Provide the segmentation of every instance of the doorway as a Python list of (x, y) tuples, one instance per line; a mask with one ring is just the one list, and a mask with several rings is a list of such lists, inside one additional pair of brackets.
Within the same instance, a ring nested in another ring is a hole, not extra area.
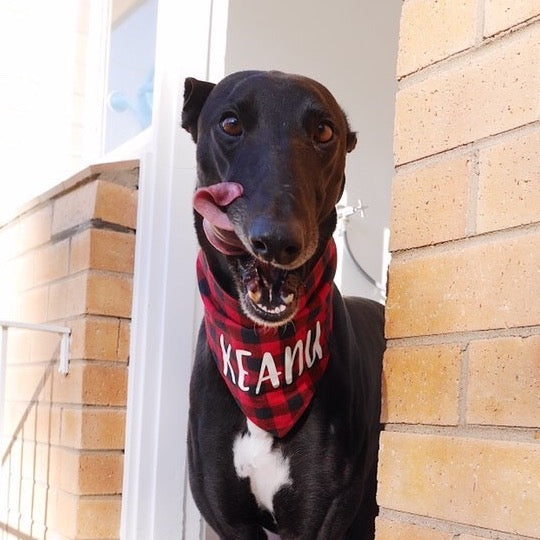
[[(395, 76), (401, 1), (377, 2), (366, 0), (341, 0), (337, 2), (302, 0), (291, 2), (284, 0), (254, 3), (249, 0), (231, 0), (229, 6), (225, 58), (225, 74), (244, 69), (272, 69), (305, 75), (318, 80), (330, 89), (348, 116), (349, 122), (358, 137), (357, 147), (347, 158), (345, 205), (353, 207), (361, 205), (364, 209), (348, 218), (346, 225), (350, 254), (342, 243), (340, 258), (342, 263), (337, 276), (343, 293), (368, 297), (382, 301), (385, 295), (376, 286), (383, 286), (386, 272), (385, 231), (389, 224), (391, 182), (393, 174), (393, 134), (394, 104), (397, 85)], [(355, 264), (361, 265), (362, 273)]]
[[(351, 207), (362, 206), (363, 210), (350, 216), (345, 224), (350, 253), (339, 233), (336, 238), (341, 262), (337, 277), (343, 294), (363, 296), (384, 302), (384, 276), (386, 272), (386, 235), (390, 212), (391, 183), (394, 171), (393, 152), (394, 101), (397, 88), (396, 67), (401, 0), (386, 2), (373, 2), (369, 0), (342, 0), (332, 3), (316, 0), (253, 2), (249, 0), (230, 0), (225, 42), (224, 74), (250, 69), (276, 70), (304, 75), (320, 81), (333, 93), (347, 115), (352, 129), (357, 132), (358, 146), (347, 158), (347, 184), (343, 204)], [(218, 539), (214, 532), (207, 528), (205, 540)]]

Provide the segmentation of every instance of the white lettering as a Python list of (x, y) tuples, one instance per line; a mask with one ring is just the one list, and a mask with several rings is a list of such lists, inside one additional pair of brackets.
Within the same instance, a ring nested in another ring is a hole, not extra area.
[(224, 337), (222, 333), (220, 336), (220, 344), (222, 352), (223, 366), (223, 372), (226, 377), (228, 371), (230, 371), (233, 384), (236, 384), (235, 376), (234, 371), (230, 362), (230, 358), (231, 354), (232, 346), (233, 345), (229, 344), (227, 350), (225, 348)]
[(291, 384), (293, 380), (293, 366), (296, 357), (298, 360), (298, 377), (302, 374), (304, 368), (303, 359), (303, 340), (298, 340), (293, 349), (289, 346), (286, 347), (285, 352), (285, 380), (287, 384)]
[(245, 350), (238, 349), (236, 352), (236, 358), (238, 369), (238, 385), (241, 390), (245, 391), (249, 391), (249, 387), (245, 385), (245, 379), (248, 374), (248, 372), (244, 369), (242, 361), (242, 356), (251, 356), (251, 352)]
[(314, 342), (313, 347), (313, 357), (318, 356), (319, 360), (323, 358), (323, 353), (322, 348), (320, 342), (321, 333), (321, 329), (319, 321), (316, 322), (316, 327), (315, 331), (316, 333)]
[(311, 330), (308, 331), (306, 339), (305, 354), (305, 359), (307, 367), (311, 368), (315, 362), (317, 358), (321, 359), (323, 355), (322, 350), (320, 343), (321, 330), (319, 321), (316, 321), (315, 336), (310, 356)]
[(306, 339), (305, 352), (305, 361), (308, 368), (312, 368), (314, 361), (314, 357), (312, 361), (310, 354), (311, 332), (311, 330), (310, 329), (307, 333)]
[[(279, 376), (282, 372), (278, 372), (276, 368), (275, 362), (270, 352), (265, 352), (263, 356), (259, 373), (259, 376), (256, 388), (256, 394), (259, 394), (262, 383), (267, 380), (270, 380), (273, 387), (278, 388), (280, 384), (279, 380)], [(267, 375), (264, 374), (266, 371)]]
[[(304, 370), (312, 367), (318, 358), (320, 361), (323, 357), (323, 351), (320, 340), (321, 336), (321, 327), (320, 322), (316, 321), (315, 328), (308, 330), (305, 340), (298, 340), (293, 347), (286, 346), (282, 357), (278, 359), (280, 368), (283, 362), (284, 372), (284, 380), (279, 379), (283, 376), (283, 371), (278, 371), (275, 360), (270, 352), (264, 352), (259, 369), (256, 394), (260, 393), (262, 385), (265, 381), (270, 381), (274, 389), (283, 384), (291, 385), (296, 378), (301, 376)], [(250, 372), (244, 366), (245, 358), (252, 356), (252, 352), (244, 349), (238, 349), (234, 351), (236, 363), (236, 369), (232, 366), (231, 356), (233, 352), (232, 344), (226, 345), (224, 336), (222, 333), (219, 339), (221, 348), (223, 367), (223, 373), (225, 377), (230, 373), (229, 377), (233, 384), (237, 385), (244, 392), (251, 390), (248, 384)], [(294, 372), (297, 365), (297, 373)], [(312, 338), (314, 333), (313, 344)]]

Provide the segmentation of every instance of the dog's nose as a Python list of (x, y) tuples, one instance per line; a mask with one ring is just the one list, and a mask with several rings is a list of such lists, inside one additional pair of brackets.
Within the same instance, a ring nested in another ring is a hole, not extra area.
[(250, 229), (249, 238), (253, 252), (262, 259), (268, 262), (273, 262), (283, 265), (288, 265), (294, 262), (298, 258), (301, 253), (303, 248), (302, 231), (298, 225), (293, 223), (277, 223), (266, 220), (255, 220)]

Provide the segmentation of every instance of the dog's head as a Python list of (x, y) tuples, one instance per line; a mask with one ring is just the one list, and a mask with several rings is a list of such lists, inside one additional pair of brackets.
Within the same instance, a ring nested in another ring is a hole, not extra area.
[[(276, 72), (247, 71), (230, 75), (216, 85), (191, 78), (186, 79), (182, 123), (197, 144), (198, 190), (195, 197), (196, 225), (199, 241), (223, 287), (238, 296), (246, 314), (258, 323), (275, 326), (283, 324), (294, 317), (303, 280), (326, 245), (336, 225), (335, 206), (344, 189), (345, 155), (356, 145), (356, 135), (350, 131), (345, 115), (330, 92), (318, 82), (304, 77)], [(228, 269), (234, 277), (235, 289), (230, 291), (224, 269)]]

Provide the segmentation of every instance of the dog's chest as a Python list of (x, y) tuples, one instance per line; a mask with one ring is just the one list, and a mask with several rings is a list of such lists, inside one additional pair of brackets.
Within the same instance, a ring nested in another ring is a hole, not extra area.
[(247, 420), (248, 431), (244, 434), (239, 434), (236, 438), (233, 445), (234, 464), (236, 472), (239, 478), (249, 478), (251, 490), (261, 508), (273, 512), (273, 497), (282, 487), (293, 484), (289, 472), (289, 459), (285, 457), (279, 448), (273, 448), (273, 436), (261, 429), (249, 420)]

